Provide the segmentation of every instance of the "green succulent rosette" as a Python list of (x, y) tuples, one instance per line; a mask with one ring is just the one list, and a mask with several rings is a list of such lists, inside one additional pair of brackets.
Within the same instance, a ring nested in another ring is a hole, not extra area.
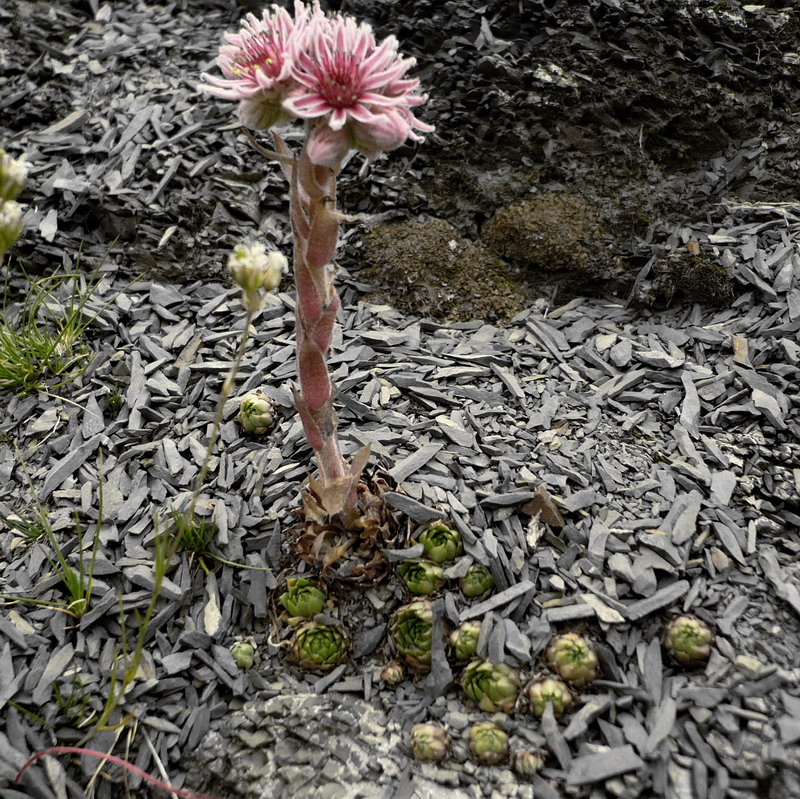
[(494, 587), (495, 583), (494, 578), (489, 569), (485, 565), (478, 563), (474, 563), (463, 577), (459, 581), (459, 587), (466, 598), (472, 599), (484, 597), (490, 593)]
[(390, 620), (389, 633), (395, 653), (408, 667), (417, 672), (426, 672), (430, 670), (431, 664), (431, 656), (433, 621), (431, 603), (426, 600), (418, 600), (397, 609)]
[(449, 638), (451, 649), (456, 660), (461, 661), (469, 661), (477, 655), (478, 643), (480, 634), (481, 624), (481, 620), (472, 620), (464, 623), (454, 630), (452, 632)]
[(446, 523), (439, 520), (429, 524), (417, 539), (418, 543), (422, 544), (425, 557), (438, 564), (455, 559), (463, 552), (462, 538), (460, 533)]
[(512, 711), (516, 703), (521, 686), (521, 679), (518, 671), (504, 664), (496, 664), (481, 660), (475, 660), (467, 665), (462, 676), (462, 688), (466, 696), (477, 704), (480, 709), (489, 712), (502, 711), (508, 713)]
[(509, 756), (508, 735), (497, 723), (489, 721), (475, 723), (470, 729), (468, 736), (468, 749), (475, 761), (483, 765), (495, 765), (505, 762)]
[(323, 611), (327, 598), (327, 593), (316, 582), (300, 577), (287, 579), (287, 591), (280, 596), (280, 601), (284, 608), (290, 616), (295, 617), (310, 618)]
[(715, 636), (709, 626), (692, 614), (683, 614), (674, 617), (664, 628), (662, 636), (663, 647), (676, 662), (683, 666), (694, 666), (701, 665), (709, 659)]
[(338, 625), (329, 625), (316, 622), (309, 622), (298, 627), (295, 633), (292, 648), (292, 657), (299, 666), (310, 671), (326, 673), (342, 662), (346, 657), (349, 645), (348, 639), (343, 629)]
[(416, 595), (428, 595), (437, 591), (444, 585), (445, 580), (442, 568), (435, 563), (421, 559), (410, 559), (398, 565), (398, 572), (404, 584), (409, 592)]
[(585, 637), (572, 632), (554, 636), (545, 652), (545, 658), (550, 668), (563, 680), (577, 687), (584, 686), (599, 677), (600, 669), (598, 657), (591, 642)]
[(246, 393), (241, 399), (237, 419), (244, 431), (251, 434), (260, 435), (266, 433), (273, 423), (275, 418), (275, 403), (260, 389), (256, 389)]
[(447, 729), (443, 724), (433, 721), (415, 724), (411, 732), (411, 750), (415, 760), (430, 762), (438, 762), (446, 759), (450, 751), (451, 739)]
[(552, 704), (554, 716), (561, 716), (573, 703), (573, 698), (568, 685), (563, 680), (547, 677), (540, 677), (529, 684), (526, 692), (531, 712), (540, 717), (545, 713), (548, 702)]
[(255, 645), (249, 640), (246, 639), (235, 642), (230, 649), (231, 654), (239, 669), (243, 670), (247, 670), (253, 667), (255, 660)]

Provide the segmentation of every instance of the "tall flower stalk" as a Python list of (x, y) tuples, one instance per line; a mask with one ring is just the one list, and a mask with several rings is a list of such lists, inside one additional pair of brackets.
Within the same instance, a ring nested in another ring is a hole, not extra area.
[[(204, 75), (204, 90), (222, 98), (240, 100), (238, 115), (245, 128), (273, 131), (274, 152), (256, 145), (261, 153), (279, 162), (290, 185), (290, 214), (294, 243), (294, 271), (296, 294), (296, 358), (299, 387), (294, 387), (294, 399), (307, 441), (315, 452), (319, 474), (310, 484), (318, 506), (317, 515), (338, 516), (350, 527), (358, 517), (358, 483), (369, 456), (369, 448), (362, 449), (349, 464), (344, 458), (337, 436), (337, 419), (333, 404), (335, 390), (328, 372), (328, 362), (340, 300), (334, 284), (334, 259), (342, 216), (336, 209), (336, 177), (353, 150), (373, 159), (409, 140), (423, 141), (416, 131), (429, 132), (434, 128), (416, 119), (410, 110), (427, 99), (416, 92), (420, 82), (404, 76), (415, 60), (399, 57), (397, 40), (391, 35), (378, 44), (370, 26), (340, 15), (325, 16), (316, 0), (310, 7), (296, 0), (293, 18), (275, 5), (260, 16), (247, 15), (238, 34), (227, 34), (217, 62), (224, 76)], [(304, 120), (306, 138), (299, 152), (292, 152), (274, 128), (295, 119)]]

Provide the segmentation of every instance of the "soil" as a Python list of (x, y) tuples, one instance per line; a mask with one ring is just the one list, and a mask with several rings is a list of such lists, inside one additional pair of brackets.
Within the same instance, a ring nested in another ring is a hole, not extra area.
[[(347, 213), (391, 214), (422, 224), (374, 232), (385, 238), (401, 232), (406, 245), (444, 222), (454, 228), (454, 241), (492, 268), (482, 283), (456, 267), (451, 249), (426, 265), (432, 287), (406, 291), (420, 282), (414, 270), (396, 262), (392, 268), (359, 246), (369, 224), (353, 229), (340, 253), (340, 265), (353, 272), (365, 267), (378, 296), (410, 310), (443, 318), (506, 319), (539, 297), (559, 305), (577, 294), (641, 298), (646, 305), (686, 299), (680, 272), (665, 290), (630, 292), (636, 275), (654, 254), (665, 255), (675, 246), (668, 239), (672, 230), (713, 216), (719, 203), (794, 200), (800, 171), (796, 110), (800, 96), (800, 57), (796, 51), (800, 24), (791, 9), (776, 1), (757, 6), (734, 1), (529, 0), (405, 1), (333, 0), (325, 5), (371, 22), (379, 35), (397, 34), (403, 51), (418, 58), (416, 72), (430, 97), (419, 113), (438, 127), (422, 146), (404, 147), (363, 171), (356, 158), (340, 180), (340, 205)], [(80, 28), (98, 9), (94, 0), (74, 0), (57, 4), (15, 0), (2, 14), (0, 69), (12, 81), (4, 100), (0, 136), (9, 146), (28, 128), (40, 130), (64, 118), (76, 105), (106, 112), (107, 126), (82, 125), (87, 169), (112, 182), (115, 176), (104, 173), (102, 142), (116, 114), (133, 112), (138, 99), (154, 94), (165, 108), (156, 124), (166, 137), (182, 130), (189, 118), (202, 129), (182, 138), (179, 162), (166, 190), (153, 199), (128, 190), (75, 192), (59, 210), (58, 237), (108, 247), (116, 239), (124, 245), (126, 271), (180, 280), (181, 275), (219, 276), (224, 252), (243, 235), (257, 233), (288, 244), (283, 178), (254, 151), (243, 152), (230, 133), (215, 133), (228, 106), (194, 93), (196, 76), (211, 65), (213, 36), (198, 23), (203, 12), (216, 11), (230, 29), (243, 11), (227, 0), (153, 7), (152, 42), (103, 50), (82, 75), (68, 61), (86, 43)], [(32, 214), (19, 250), (31, 272), (52, 269), (52, 253), (41, 247), (36, 227), (58, 196), (52, 194)], [(167, 168), (155, 150), (131, 162), (112, 151), (108, 168), (136, 170), (126, 181), (157, 186)], [(547, 227), (533, 254), (499, 240), (498, 224), (524, 209), (528, 234)], [(572, 203), (581, 207), (563, 227), (559, 219)], [(175, 29), (159, 56), (156, 39)], [(216, 164), (198, 168), (211, 152), (219, 155)]]

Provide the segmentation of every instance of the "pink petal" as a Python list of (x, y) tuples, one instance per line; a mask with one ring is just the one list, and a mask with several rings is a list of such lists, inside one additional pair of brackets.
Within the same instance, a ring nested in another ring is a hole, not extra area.
[(348, 110), (341, 108), (334, 108), (331, 114), (328, 124), (333, 131), (338, 131), (342, 129), (347, 121), (348, 115)]

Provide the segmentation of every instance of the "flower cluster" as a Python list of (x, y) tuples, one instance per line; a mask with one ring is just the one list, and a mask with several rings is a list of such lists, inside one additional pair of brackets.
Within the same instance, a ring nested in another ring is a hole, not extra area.
[(15, 200), (22, 189), (27, 175), (27, 165), (22, 157), (16, 160), (8, 156), (0, 147), (0, 259), (19, 237), (22, 227), (22, 210), (20, 206)]
[(244, 126), (261, 131), (277, 127), (299, 118), (308, 121), (308, 154), (312, 163), (336, 168), (352, 149), (372, 158), (402, 145), (406, 140), (423, 141), (418, 132), (431, 132), (433, 127), (415, 118), (410, 109), (426, 101), (426, 96), (417, 93), (419, 81), (404, 76), (416, 61), (399, 56), (397, 39), (391, 35), (378, 44), (369, 25), (339, 15), (325, 16), (316, 0), (311, 7), (296, 0), (293, 19), (283, 8), (264, 9), (260, 18), (250, 13), (242, 21), (238, 34), (226, 34), (227, 43), (221, 47), (217, 63), (225, 77), (203, 74), (202, 90), (225, 99), (240, 100), (238, 115)]

